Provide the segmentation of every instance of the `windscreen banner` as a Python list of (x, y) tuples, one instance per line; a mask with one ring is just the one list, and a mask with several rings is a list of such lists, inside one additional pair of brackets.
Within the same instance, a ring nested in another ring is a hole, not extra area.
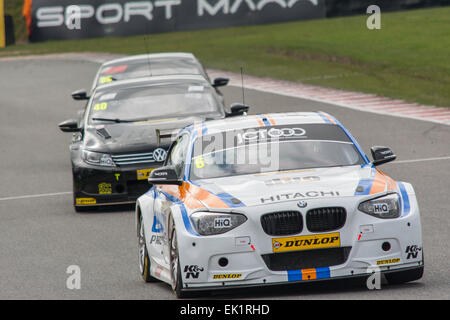
[(144, 1), (112, 0), (25, 0), (24, 12), (28, 25), (29, 39), (33, 42), (51, 40), (91, 38), (95, 37), (116, 36), (125, 36), (166, 32), (205, 29), (244, 25), (251, 25), (321, 18), (325, 18), (326, 13), (325, 0), (150, 0)]

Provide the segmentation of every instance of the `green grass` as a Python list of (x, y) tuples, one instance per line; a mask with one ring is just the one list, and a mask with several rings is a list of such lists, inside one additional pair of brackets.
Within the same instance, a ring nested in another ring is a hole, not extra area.
[[(259, 76), (266, 76), (334, 88), (372, 93), (419, 103), (450, 107), (450, 7), (439, 8), (407, 11), (382, 14), (382, 30), (367, 30), (366, 25), (367, 16), (360, 16), (259, 26), (239, 27), (214, 30), (157, 34), (146, 37), (151, 52), (178, 51), (189, 51), (194, 53), (209, 67), (239, 72), (242, 65), (246, 73)], [(76, 41), (55, 41), (43, 43), (17, 45), (0, 50), (0, 56), (70, 52), (102, 52), (132, 54), (146, 52), (144, 36), (92, 39)]]

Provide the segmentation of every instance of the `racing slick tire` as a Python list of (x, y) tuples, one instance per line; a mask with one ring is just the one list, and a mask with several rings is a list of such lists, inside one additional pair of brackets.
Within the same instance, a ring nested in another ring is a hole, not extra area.
[(173, 291), (178, 298), (186, 298), (186, 293), (182, 290), (183, 284), (181, 270), (179, 259), (178, 245), (177, 241), (176, 230), (172, 217), (170, 217), (169, 225), (170, 235), (170, 267), (171, 278), (172, 282), (171, 286)]
[(385, 274), (386, 279), (389, 284), (394, 284), (392, 285), (401, 284), (417, 280), (422, 278), (424, 271), (424, 267), (423, 265), (419, 267), (411, 270), (410, 270), (394, 272)]
[(155, 282), (159, 280), (151, 276), (150, 269), (151, 266), (147, 248), (146, 246), (146, 242), (143, 222), (142, 219), (142, 214), (139, 217), (139, 232), (138, 237), (139, 257), (139, 261), (140, 273), (143, 280), (148, 283)]

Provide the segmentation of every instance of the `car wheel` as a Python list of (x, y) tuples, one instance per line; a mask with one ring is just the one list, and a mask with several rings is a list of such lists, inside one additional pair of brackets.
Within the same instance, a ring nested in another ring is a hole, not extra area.
[(402, 284), (408, 282), (417, 280), (422, 278), (424, 272), (424, 268), (422, 265), (421, 267), (411, 270), (394, 272), (390, 273), (386, 273), (385, 277), (389, 284)]
[(151, 276), (150, 271), (151, 263), (150, 265), (150, 260), (148, 256), (148, 250), (147, 250), (145, 237), (144, 226), (142, 219), (142, 216), (140, 216), (140, 224), (138, 237), (139, 257), (139, 264), (140, 272), (142, 279), (146, 282), (155, 282), (159, 280)]
[(178, 298), (182, 298), (186, 297), (186, 293), (182, 291), (183, 285), (180, 265), (177, 239), (175, 226), (173, 221), (174, 220), (170, 219), (170, 224), (169, 229), (171, 233), (170, 242), (170, 268), (172, 284), (172, 288), (175, 294)]

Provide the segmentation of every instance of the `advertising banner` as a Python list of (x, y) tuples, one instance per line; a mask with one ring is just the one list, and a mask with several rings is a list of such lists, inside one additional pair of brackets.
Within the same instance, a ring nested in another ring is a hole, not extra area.
[(28, 23), (29, 37), (31, 41), (39, 41), (65, 39), (74, 39), (113, 36), (124, 36), (175, 31), (193, 30), (233, 26), (261, 24), (319, 18), (324, 18), (326, 13), (325, 6), (325, 0), (149, 0), (145, 1), (115, 0), (26, 0), (24, 10)]

